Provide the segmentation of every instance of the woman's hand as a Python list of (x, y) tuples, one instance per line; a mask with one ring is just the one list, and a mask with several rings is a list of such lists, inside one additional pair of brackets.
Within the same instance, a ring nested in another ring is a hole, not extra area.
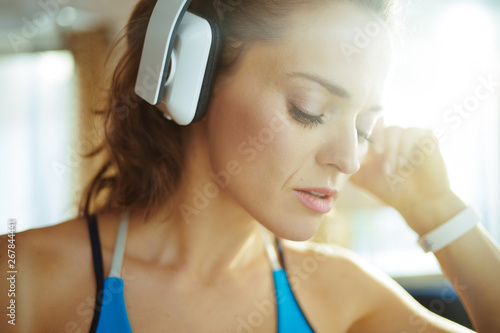
[(351, 178), (354, 184), (370, 191), (380, 199), (400, 212), (411, 228), (421, 235), (425, 234), (445, 222), (465, 208), (465, 204), (451, 191), (446, 168), (438, 146), (438, 141), (430, 131), (416, 128), (384, 127), (382, 119), (375, 126), (372, 138), (374, 142), (363, 161), (361, 169)]

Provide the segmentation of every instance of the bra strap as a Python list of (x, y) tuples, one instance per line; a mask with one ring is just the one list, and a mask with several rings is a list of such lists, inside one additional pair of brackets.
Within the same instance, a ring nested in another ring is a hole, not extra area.
[(104, 277), (102, 256), (99, 233), (98, 228), (96, 215), (87, 216), (87, 219), (90, 236), (92, 251), (93, 260), (96, 283), (96, 299), (94, 309), (93, 319), (91, 324), (90, 333), (94, 333), (96, 331), (100, 316), (102, 304), (102, 299), (104, 287)]
[(124, 254), (128, 228), (129, 218), (129, 212), (125, 211), (122, 215), (118, 231), (117, 240), (116, 240), (111, 269), (109, 277), (115, 277), (120, 278)]
[(276, 254), (276, 251), (271, 241), (271, 239), (269, 233), (264, 227), (260, 226), (260, 229), (261, 233), (266, 249), (267, 253), (272, 265), (273, 271), (275, 271), (282, 268)]

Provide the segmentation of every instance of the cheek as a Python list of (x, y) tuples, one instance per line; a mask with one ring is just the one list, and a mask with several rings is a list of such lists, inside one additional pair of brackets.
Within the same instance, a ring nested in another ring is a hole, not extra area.
[(293, 152), (293, 142), (291, 142), (287, 134), (287, 130), (282, 120), (276, 116), (264, 120), (251, 132), (247, 133), (246, 139), (239, 144), (237, 149), (241, 164), (245, 167), (244, 174), (245, 178), (254, 181), (256, 185), (265, 186), (268, 194), (274, 193), (282, 187), (282, 185), (296, 166), (293, 162), (295, 155)]
[(259, 115), (256, 109), (245, 97), (240, 95), (239, 99), (235, 99), (224, 97), (220, 97), (225, 103), (216, 103), (211, 111), (210, 115), (208, 137), (208, 144), (212, 168), (215, 170), (223, 170), (228, 162), (233, 161), (237, 161), (240, 165), (258, 146), (258, 141), (252, 138), (257, 136), (260, 129), (266, 124)]
[(302, 165), (303, 159), (299, 150), (305, 146), (300, 144), (296, 131), (297, 125), (293, 124), (287, 114), (285, 102), (283, 98), (276, 94), (261, 91), (251, 96), (248, 92), (242, 94), (234, 93), (229, 96), (221, 96), (220, 101), (224, 101), (210, 116), (208, 133), (211, 165), (215, 173), (225, 170), (228, 174), (227, 165), (238, 166), (237, 172), (233, 172), (231, 181), (227, 189), (231, 195), (243, 205), (249, 202), (264, 204), (276, 198), (285, 183)]
[(280, 113), (281, 106), (274, 103), (266, 103), (262, 100), (255, 102), (241, 98), (231, 103), (231, 101), (214, 113), (209, 132), (209, 144), (211, 163), (214, 170), (223, 170), (228, 163), (236, 161), (242, 170), (242, 175), (254, 174), (253, 179), (257, 176), (269, 178), (277, 176), (275, 170), (279, 170), (289, 157), (290, 144), (286, 136), (286, 125)]
[[(278, 94), (263, 90), (255, 91), (251, 95), (248, 90), (224, 91), (225, 95), (215, 99), (207, 121), (207, 145), (211, 171), (230, 179), (223, 186), (224, 199), (237, 204), (263, 225), (283, 238), (298, 240), (308, 239), (315, 233), (320, 219), (296, 213), (301, 211), (291, 188), (301, 181), (300, 177), (307, 165), (311, 165), (311, 160), (314, 143), (310, 140), (311, 135), (304, 135), (304, 129), (289, 117), (284, 98)], [(304, 218), (309, 218), (308, 222), (304, 224)], [(266, 87), (262, 83), (259, 87)]]

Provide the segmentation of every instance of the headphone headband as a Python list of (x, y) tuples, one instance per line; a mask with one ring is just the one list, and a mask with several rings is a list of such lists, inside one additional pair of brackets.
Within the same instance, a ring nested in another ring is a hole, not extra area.
[(165, 117), (172, 120), (181, 125), (186, 125), (202, 119), (208, 107), (211, 93), (211, 89), (214, 79), (221, 40), (219, 28), (214, 22), (187, 11), (192, 0), (158, 0), (152, 13), (146, 33), (135, 89), (136, 94), (150, 104), (155, 106), (162, 111)]
[(161, 101), (164, 88), (168, 73), (168, 69), (167, 64), (170, 64), (171, 56), (177, 31), (183, 17), (192, 0), (158, 0), (155, 6), (150, 19), (147, 30), (135, 89), (136, 94), (152, 105), (158, 105)]

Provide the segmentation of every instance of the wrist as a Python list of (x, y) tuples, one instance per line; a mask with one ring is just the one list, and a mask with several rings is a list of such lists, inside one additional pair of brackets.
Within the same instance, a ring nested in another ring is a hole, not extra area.
[(449, 245), (466, 234), (476, 226), (480, 221), (480, 217), (475, 209), (471, 207), (466, 207), (466, 208), (446, 222), (425, 235), (419, 238), (418, 242), (425, 252), (435, 252)]
[(421, 203), (416, 203), (413, 205), (414, 209), (413, 213), (407, 216), (402, 215), (410, 226), (420, 237), (434, 230), (451, 219), (462, 211), (468, 206), (456, 195), (452, 191), (442, 196), (430, 199), (428, 199)]

